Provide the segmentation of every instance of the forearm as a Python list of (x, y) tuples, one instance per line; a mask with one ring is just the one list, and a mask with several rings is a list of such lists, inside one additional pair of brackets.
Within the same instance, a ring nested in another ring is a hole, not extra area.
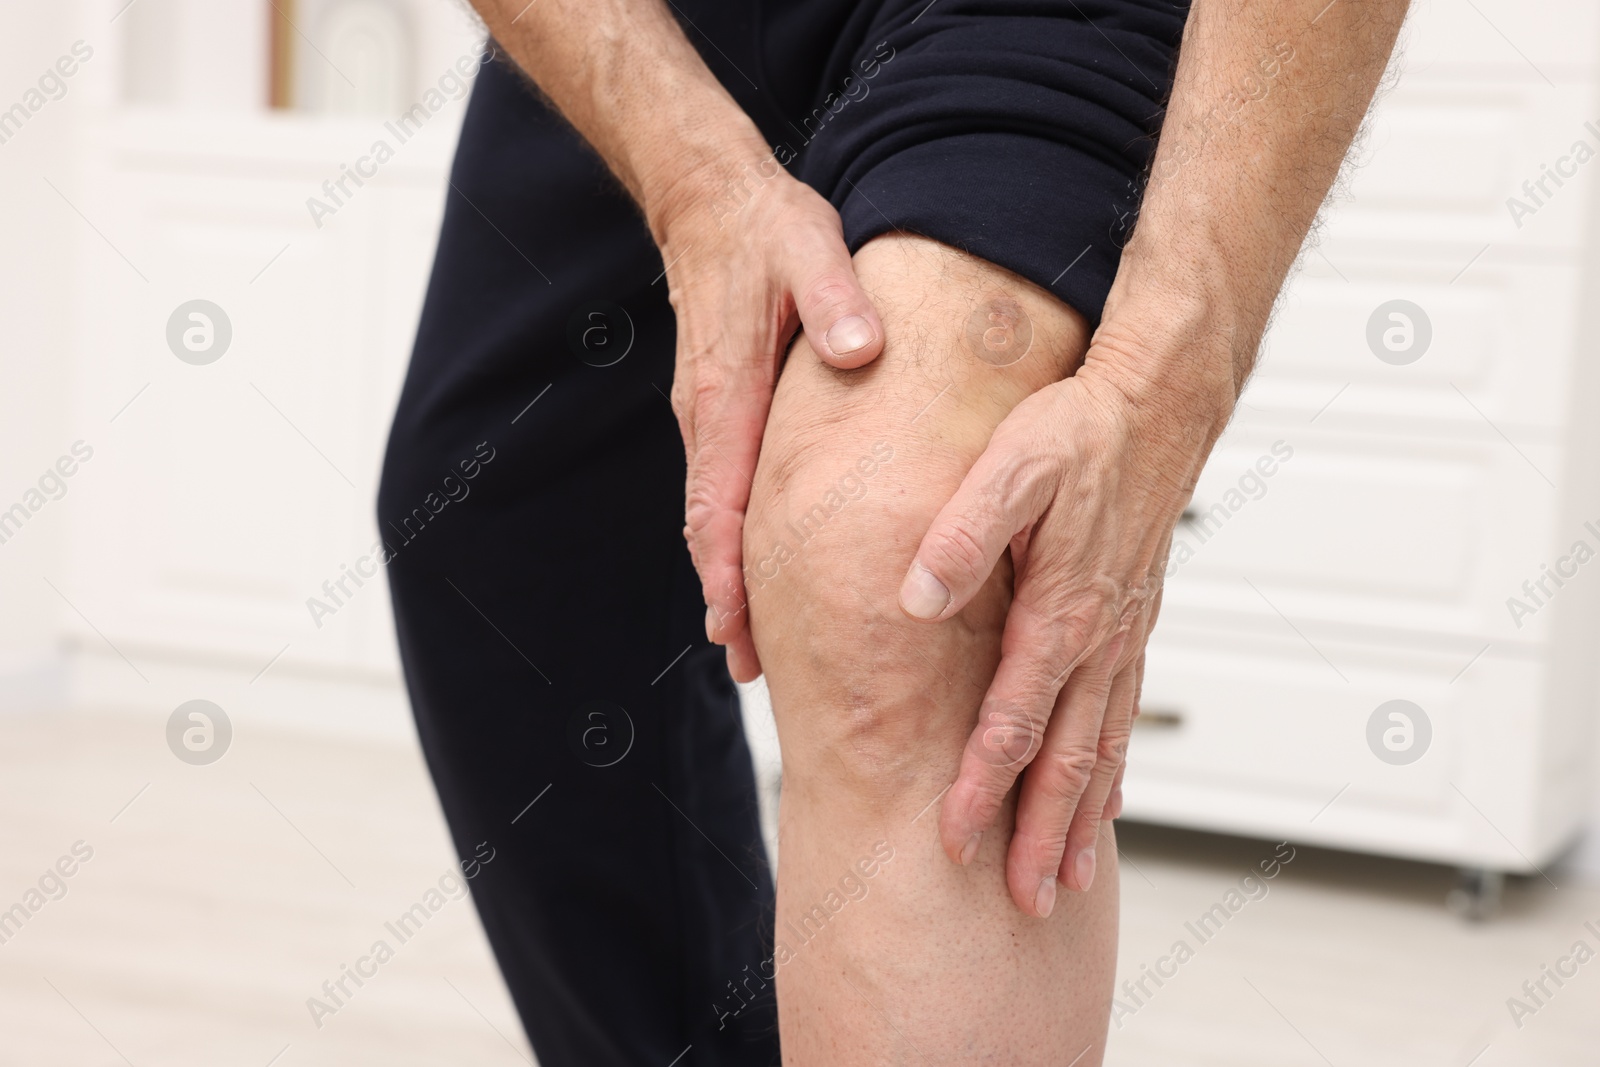
[(661, 0), (472, 0), (494, 36), (564, 116), (597, 151), (640, 206), (659, 242), (667, 219), (706, 198), (706, 190), (771, 154), (757, 129), (707, 67)]
[(1367, 112), (1405, 14), (1408, 0), (1195, 0), (1186, 29), (1176, 79), (1136, 230), (1125, 252), (1106, 310), (1101, 340), (1149, 389), (1175, 392), (1207, 417), (1209, 430), (1220, 432), (1250, 371), (1277, 294)]

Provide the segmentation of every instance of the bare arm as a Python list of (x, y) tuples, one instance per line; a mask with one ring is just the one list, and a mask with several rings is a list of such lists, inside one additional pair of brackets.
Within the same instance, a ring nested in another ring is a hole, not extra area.
[(771, 153), (756, 127), (708, 69), (661, 0), (479, 0), (475, 4), (494, 36), (605, 161), (636, 200), (654, 229), (684, 207), (681, 201), (708, 190), (716, 172), (734, 175), (746, 164), (755, 165)]
[(729, 669), (741, 681), (761, 672), (748, 631), (741, 544), (745, 510), (780, 356), (798, 326), (822, 358), (840, 368), (868, 364), (883, 348), (883, 327), (856, 279), (836, 211), (819, 195), (787, 174), (763, 141), (759, 130), (712, 74), (660, 0), (473, 0), (498, 41), (602, 157), (635, 199), (662, 254), (677, 325), (677, 365), (671, 399), (686, 444), (688, 472), (685, 530), (708, 604), (707, 637), (729, 646)]
[[(1142, 211), (1082, 369), (1021, 403), (995, 432), (987, 449), (923, 540), (901, 590), (901, 606), (913, 617), (940, 621), (963, 609), (1010, 547), (1017, 576), (998, 670), (941, 816), (943, 847), (958, 862), (993, 823), (1023, 764), (1026, 768), (1007, 868), (1013, 898), (1026, 912), (1049, 914), (1057, 882), (1082, 891), (1093, 881), (1099, 823), (1117, 810), (1112, 796), (1125, 753), (1149, 629), (1153, 625), (1171, 533), (1251, 368), (1274, 301), (1371, 101), (1404, 17), (1407, 0), (1194, 0), (1175, 85)], [(995, 744), (1028, 751), (1023, 760), (996, 759)]]
[[(1213, 438), (1224, 427), (1253, 364), (1273, 304), (1366, 114), (1407, 10), (1409, 0), (1307, 0), (1275, 4), (1256, 0), (1196, 0), (1187, 26), (1176, 80), (1138, 225), (1123, 258), (1102, 327), (1110, 341), (1124, 331), (1156, 334), (1126, 339), (1144, 357), (1122, 359), (1126, 370), (1169, 393), (1194, 380), (1192, 354), (1201, 348), (1209, 355), (1200, 386), (1212, 395), (1192, 400), (1197, 414), (1212, 402)], [(1208, 343), (1224, 336), (1230, 344)]]

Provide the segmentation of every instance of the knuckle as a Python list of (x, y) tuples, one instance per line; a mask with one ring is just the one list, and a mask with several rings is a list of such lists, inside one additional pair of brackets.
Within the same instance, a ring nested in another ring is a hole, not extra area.
[(1040, 511), (1054, 497), (1059, 486), (1060, 474), (1063, 465), (1060, 457), (1047, 442), (1041, 442), (1037, 433), (1030, 428), (1012, 430), (1002, 425), (1004, 436), (998, 430), (996, 436), (1001, 438), (999, 445), (1014, 459), (1005, 469), (1002, 491), (1007, 497), (1028, 502), (1030, 511)]
[(983, 763), (994, 770), (992, 777), (996, 784), (1008, 787), (1014, 775), (1031, 761), (1040, 749), (1048, 713), (1008, 702), (1004, 702), (985, 710), (980, 727), (973, 735), (974, 750)]
[(694, 480), (686, 495), (685, 517), (687, 532), (691, 541), (698, 540), (710, 533), (715, 522), (725, 510), (712, 485), (705, 478)]
[(1101, 628), (1101, 611), (1098, 599), (1092, 595), (1063, 594), (1059, 603), (1054, 603), (1047, 590), (1043, 603), (1030, 597), (1015, 604), (1013, 610), (1029, 611), (1035, 624), (1027, 628), (1028, 656), (1053, 674), (1073, 666), (1095, 643)]
[(1081, 664), (1096, 642), (1099, 630), (1098, 612), (1087, 604), (1079, 602), (1051, 616), (1044, 639), (1045, 643), (1039, 652), (1041, 666), (1058, 685), (1062, 675), (1074, 670)]
[(703, 410), (718, 402), (723, 397), (725, 390), (719, 375), (708, 373), (695, 374), (693, 384), (685, 391), (684, 400), (692, 412)]
[(1097, 744), (1097, 759), (1108, 766), (1117, 767), (1124, 761), (1129, 743), (1130, 731), (1120, 727), (1104, 730)]
[(810, 312), (828, 319), (856, 311), (861, 303), (861, 293), (853, 279), (832, 273), (822, 275), (808, 283), (799, 297), (801, 304)]
[(1097, 760), (1094, 748), (1075, 745), (1043, 755), (1040, 762), (1043, 773), (1040, 785), (1050, 799), (1061, 801), (1072, 800), (1082, 795), (1090, 782)]
[(716, 402), (722, 393), (721, 384), (714, 375), (702, 373), (681, 373), (676, 376), (669, 394), (671, 407), (681, 424), (693, 427), (698, 423), (697, 415)]
[(1068, 650), (1082, 650), (1093, 643), (1100, 629), (1100, 611), (1087, 603), (1080, 602), (1060, 614), (1056, 620), (1058, 644)]
[(985, 548), (970, 519), (964, 518), (947, 524), (931, 541), (923, 558), (936, 575), (959, 580), (979, 581), (987, 577), (987, 562)]
[(986, 815), (991, 815), (997, 811), (1016, 779), (1017, 767), (1010, 765), (993, 763), (986, 761), (973, 782), (973, 804), (975, 809)]

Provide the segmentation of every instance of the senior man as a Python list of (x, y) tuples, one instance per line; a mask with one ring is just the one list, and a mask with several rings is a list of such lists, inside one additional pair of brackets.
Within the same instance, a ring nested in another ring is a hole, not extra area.
[[(544, 1065), (775, 1065), (799, 1067), (904, 1063), (1098, 1064), (1103, 1053), (1115, 959), (1117, 790), (1170, 533), (1250, 369), (1274, 301), (1375, 91), (1406, 10), (1397, 0), (941, 0), (477, 0), (504, 57), (480, 75), (461, 139), (433, 278), (386, 462), (379, 521), (396, 532), (457, 464), (478, 462), (472, 496), (405, 536), (390, 565), (401, 647), (422, 741), (461, 854), (490, 842), (501, 858), (474, 883), (479, 912), (533, 1044)], [(785, 772), (775, 901), (733, 686), (766, 672), (778, 721)]]

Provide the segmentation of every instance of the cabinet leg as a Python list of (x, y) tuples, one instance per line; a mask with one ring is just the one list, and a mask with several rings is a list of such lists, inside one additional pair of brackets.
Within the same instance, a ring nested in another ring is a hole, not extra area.
[(1469, 922), (1482, 922), (1491, 918), (1498, 912), (1502, 899), (1505, 877), (1503, 872), (1486, 868), (1466, 867), (1458, 871), (1456, 883), (1449, 891), (1446, 898), (1446, 906), (1452, 913)]

